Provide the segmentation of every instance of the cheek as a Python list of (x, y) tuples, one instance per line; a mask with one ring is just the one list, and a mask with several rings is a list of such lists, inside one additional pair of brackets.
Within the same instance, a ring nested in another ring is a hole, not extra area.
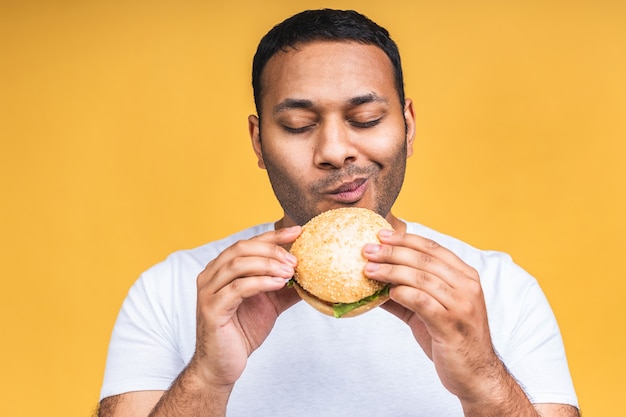
[(302, 141), (285, 139), (277, 140), (275, 139), (270, 141), (264, 140), (261, 143), (261, 148), (263, 155), (264, 161), (268, 162), (278, 169), (290, 173), (293, 175), (305, 170), (310, 166), (312, 158), (311, 151), (306, 143)]
[(387, 120), (384, 128), (377, 130), (367, 137), (367, 141), (364, 144), (362, 151), (365, 155), (372, 157), (373, 160), (380, 159), (381, 162), (392, 160), (396, 160), (400, 154), (405, 155), (403, 148), (406, 148), (406, 130), (404, 117), (393, 116), (392, 120)]
[(393, 169), (398, 160), (406, 158), (406, 143), (403, 136), (401, 137), (393, 135), (391, 140), (390, 136), (378, 135), (367, 142), (362, 148), (362, 154), (366, 156), (366, 158), (372, 161), (388, 168)]
[(306, 161), (299, 149), (290, 149), (287, 147), (282, 147), (279, 149), (275, 149), (269, 150), (265, 153), (264, 160), (276, 170), (287, 176), (296, 178), (307, 168)]
[(307, 176), (305, 162), (300, 158), (297, 150), (291, 150), (285, 147), (279, 149), (263, 148), (263, 156), (267, 172), (275, 187), (294, 189), (304, 184)]

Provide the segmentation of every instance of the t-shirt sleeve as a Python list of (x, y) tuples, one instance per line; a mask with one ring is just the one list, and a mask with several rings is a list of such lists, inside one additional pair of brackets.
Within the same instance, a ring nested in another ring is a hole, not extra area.
[(100, 395), (101, 399), (126, 392), (149, 390), (166, 390), (185, 365), (184, 361), (175, 345), (174, 332), (170, 310), (171, 298), (166, 297), (168, 292), (157, 287), (168, 284), (155, 279), (155, 276), (167, 276), (167, 264), (163, 263), (155, 267), (139, 278), (131, 288), (124, 301), (116, 321), (110, 341), (103, 384)]
[[(505, 364), (511, 373), (519, 382), (533, 403), (555, 403), (572, 405), (577, 407), (578, 403), (569, 370), (563, 342), (558, 324), (548, 301), (536, 280), (531, 278), (518, 296), (521, 301), (519, 313), (513, 323), (513, 328), (506, 346)], [(514, 275), (518, 274), (528, 274), (513, 263), (509, 272)]]

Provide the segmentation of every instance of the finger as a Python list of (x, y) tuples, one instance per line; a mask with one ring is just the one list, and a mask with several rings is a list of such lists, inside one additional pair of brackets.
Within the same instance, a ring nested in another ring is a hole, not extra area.
[(433, 340), (441, 341), (458, 333), (459, 329), (450, 326), (463, 323), (460, 321), (453, 321), (449, 310), (428, 294), (418, 289), (405, 286), (391, 287), (390, 294), (390, 299), (415, 314), (408, 316), (408, 321), (415, 337), (426, 353), (429, 355)]
[(302, 226), (294, 226), (267, 232), (249, 239), (252, 240), (264, 241), (269, 243), (273, 243), (279, 245), (285, 245), (291, 243), (301, 234), (302, 230)]
[(393, 300), (390, 300), (382, 305), (381, 307), (397, 317), (409, 325), (414, 336), (428, 357), (432, 359), (432, 352), (431, 345), (432, 339), (423, 321), (415, 314), (410, 310)]
[(277, 312), (281, 313), (285, 311), (294, 305), (301, 300), (301, 299), (297, 292), (293, 288), (289, 288), (285, 286), (274, 293), (276, 298)]
[[(427, 295), (458, 319), (469, 317), (473, 312), (473, 306), (480, 305), (484, 302), (480, 280), (471, 278), (427, 255), (429, 261), (415, 261), (412, 266), (393, 263), (400, 259), (404, 261), (413, 262), (406, 252), (412, 254), (415, 259), (420, 259), (419, 253), (410, 249), (385, 245), (380, 245), (374, 255), (368, 256), (384, 263), (369, 261), (364, 268), (365, 276), (372, 279), (393, 284), (398, 295), (397, 301), (414, 311), (431, 318), (429, 311), (423, 310), (423, 306), (428, 304), (420, 299)], [(404, 294), (410, 287), (420, 291), (415, 294), (416, 300), (408, 298), (403, 302), (400, 293)], [(367, 244), (363, 251), (368, 253)], [(431, 274), (428, 270), (436, 272)]]
[(443, 317), (447, 312), (446, 307), (430, 294), (417, 288), (406, 286), (398, 286), (390, 288), (390, 298), (397, 303), (405, 308), (414, 312), (426, 323), (437, 321), (439, 317)]
[(300, 234), (302, 230), (300, 226), (292, 226), (294, 227), (285, 228), (264, 233), (247, 240), (241, 240), (236, 242), (223, 251), (220, 255), (211, 261), (209, 265), (215, 268), (219, 268), (226, 262), (233, 258), (253, 255), (269, 257), (290, 263), (294, 263), (295, 257), (289, 256), (287, 251), (281, 247), (294, 241)]
[[(294, 268), (297, 263), (297, 259), (283, 248), (276, 243), (291, 239), (294, 234), (284, 233), (280, 236), (272, 232), (272, 236), (260, 236), (256, 239), (238, 241), (226, 249), (217, 257), (210, 262), (198, 278), (198, 286), (202, 287), (211, 282), (219, 288), (232, 280), (249, 274), (256, 275), (265, 275), (286, 276), (279, 270), (289, 268), (292, 277)], [(265, 259), (264, 263), (258, 259)], [(255, 258), (254, 260), (248, 258)]]
[(413, 315), (413, 312), (409, 310), (400, 304), (392, 300), (389, 300), (381, 305), (380, 307), (394, 315), (407, 324), (409, 324), (410, 317)]
[(368, 262), (363, 270), (366, 277), (377, 281), (386, 282), (391, 284), (395, 287), (407, 287), (419, 289), (421, 294), (427, 294), (440, 304), (446, 308), (454, 303), (453, 294), (454, 290), (444, 279), (425, 271), (410, 266), (393, 264)]
[(284, 281), (289, 279), (295, 274), (295, 265), (296, 261), (289, 258), (280, 261), (274, 258), (266, 256), (244, 256), (240, 257), (230, 258), (218, 268), (211, 268), (203, 271), (198, 278), (198, 287), (204, 287), (211, 292), (216, 292), (233, 281), (239, 279), (243, 279), (247, 277), (264, 276), (282, 278)]
[(386, 282), (399, 286), (406, 286), (418, 289), (428, 294), (444, 307), (452, 305), (454, 301), (453, 296), (454, 284), (458, 282), (457, 275), (460, 273), (439, 259), (411, 248), (399, 246), (372, 244), (366, 244), (363, 250), (364, 254), (369, 261), (364, 268), (365, 277), (379, 281)]
[(468, 279), (467, 284), (462, 290), (452, 292), (448, 295), (432, 294), (417, 288), (404, 285), (391, 287), (389, 295), (392, 300), (414, 312), (426, 326), (430, 335), (439, 338), (448, 338), (455, 334), (465, 337), (476, 329), (482, 327), (486, 322), (486, 309), (481, 289), (479, 283)]
[(227, 323), (240, 305), (244, 300), (264, 292), (270, 292), (277, 291), (285, 287), (286, 280), (278, 277), (260, 276), (256, 276), (243, 279), (236, 279), (220, 289), (218, 292), (213, 292), (206, 288), (200, 288), (198, 292), (198, 310), (205, 320), (213, 322), (217, 325), (223, 325)]
[(406, 247), (430, 256), (448, 266), (461, 272), (465, 275), (475, 280), (479, 280), (479, 276), (477, 272), (474, 268), (467, 264), (459, 257), (455, 253), (440, 245), (436, 241), (424, 237), (408, 233), (402, 233), (386, 230), (382, 230), (378, 236), (381, 243), (396, 246)]
[(365, 273), (370, 278), (403, 285), (418, 285), (422, 282), (426, 283), (437, 279), (441, 281), (435, 285), (453, 287), (456, 281), (457, 271), (441, 260), (430, 255), (411, 248), (401, 246), (383, 245), (369, 243), (364, 246), (363, 253), (370, 263), (366, 264)]

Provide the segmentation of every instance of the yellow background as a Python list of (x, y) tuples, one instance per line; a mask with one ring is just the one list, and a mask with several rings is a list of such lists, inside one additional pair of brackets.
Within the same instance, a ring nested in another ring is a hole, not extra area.
[(246, 116), (253, 111), (249, 74), (251, 58), (259, 38), (277, 21), (306, 7), (357, 8), (391, 30), (400, 47), (405, 66), (407, 95), (414, 98), (418, 127), (415, 155), (410, 159), (406, 184), (395, 210), (397, 215), (421, 222), (481, 247), (506, 251), (539, 279), (560, 321), (575, 384), (586, 416), (622, 417), (626, 367), (624, 251), (626, 236), (626, 2), (601, 0), (425, 1), (162, 1), (3, 1), (0, 10), (0, 324), (0, 416), (88, 416), (96, 405), (110, 332), (124, 295), (139, 273), (176, 249), (192, 247), (280, 215), (264, 172), (258, 169), (248, 142)]

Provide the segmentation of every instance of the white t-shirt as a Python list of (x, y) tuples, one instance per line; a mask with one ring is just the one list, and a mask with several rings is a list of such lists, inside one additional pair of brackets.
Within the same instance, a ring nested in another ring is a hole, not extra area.
[[(228, 405), (228, 416), (430, 416), (463, 416), (460, 402), (442, 386), (432, 363), (425, 355), (404, 323), (380, 308), (354, 318), (340, 319), (324, 316), (302, 301), (282, 314), (264, 344), (250, 356), (245, 372), (235, 386)], [(208, 262), (233, 243), (273, 229), (273, 223), (253, 227), (221, 240), (190, 250), (177, 252), (144, 273), (131, 288), (117, 319), (110, 343), (101, 398), (132, 391), (151, 390), (166, 390), (192, 357), (195, 348), (196, 278)], [(460, 241), (415, 223), (407, 223), (407, 232), (430, 238), (452, 251), (479, 272), (486, 302), (493, 344), (506, 366), (534, 403), (559, 403), (577, 406), (577, 399), (572, 383), (558, 326), (548, 303), (536, 280), (514, 263), (508, 255), (498, 252), (478, 250)]]

